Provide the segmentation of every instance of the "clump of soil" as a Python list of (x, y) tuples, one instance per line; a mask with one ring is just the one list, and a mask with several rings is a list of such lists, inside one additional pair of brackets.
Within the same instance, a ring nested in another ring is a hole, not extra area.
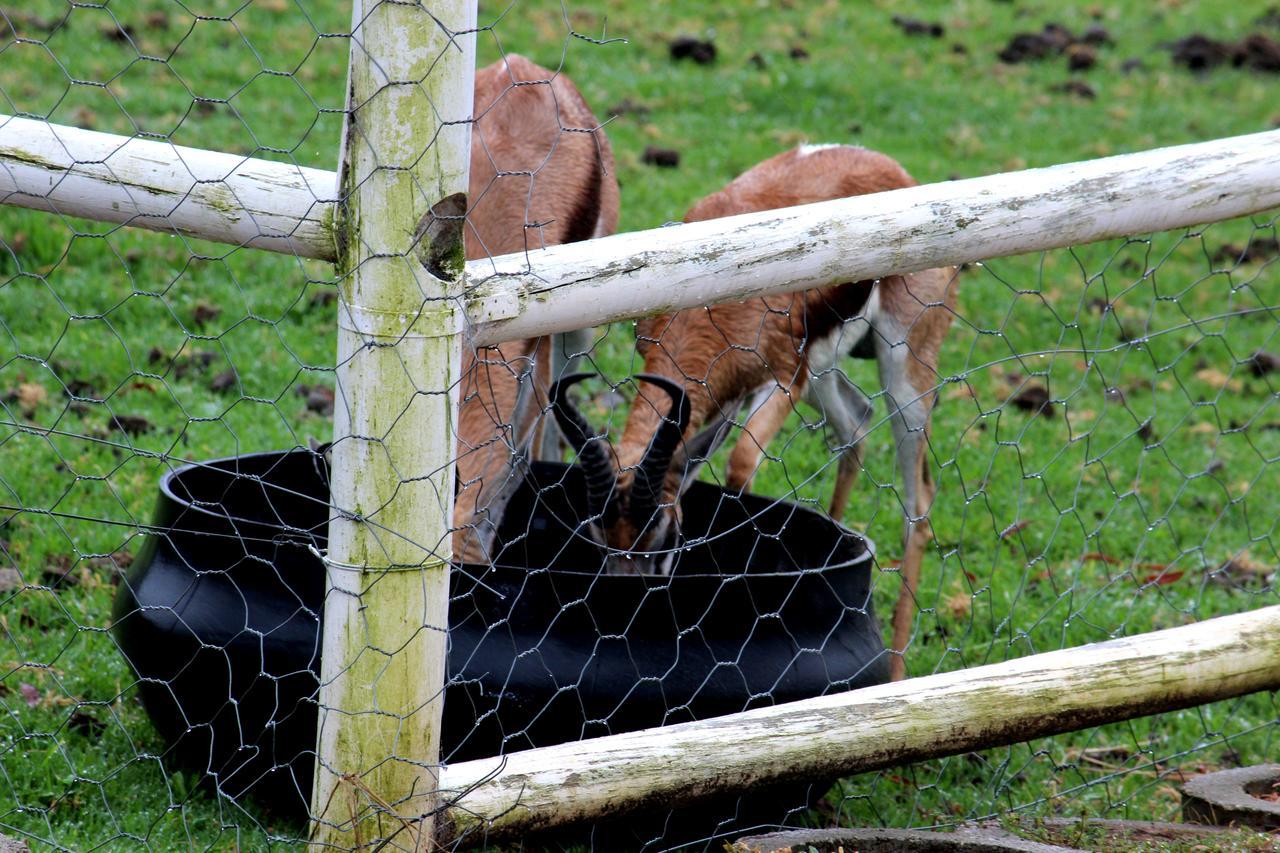
[(928, 22), (915, 18), (898, 15), (893, 15), (892, 22), (907, 35), (916, 36), (925, 36), (935, 38), (941, 38), (945, 33), (945, 28), (942, 24), (934, 22)]
[(681, 36), (669, 42), (669, 50), (671, 58), (677, 61), (685, 59), (689, 59), (697, 64), (704, 65), (713, 63), (717, 55), (716, 47), (711, 40), (703, 40), (688, 36)]
[(196, 326), (203, 326), (218, 318), (222, 312), (221, 308), (206, 301), (202, 300), (195, 305), (193, 313), (193, 321)]
[(1011, 403), (1021, 410), (1051, 418), (1055, 416), (1055, 411), (1052, 399), (1048, 391), (1043, 385), (1035, 384), (1029, 384), (1011, 399)]
[(306, 409), (322, 416), (329, 416), (334, 413), (335, 393), (333, 389), (324, 385), (299, 385), (296, 392), (306, 399)]
[(209, 386), (212, 391), (219, 393), (234, 388), (238, 381), (237, 373), (232, 369), (223, 372), (214, 377)]
[(1081, 80), (1070, 80), (1063, 83), (1053, 86), (1051, 90), (1072, 95), (1085, 99), (1091, 100), (1096, 97), (1096, 92), (1093, 87)]
[(1166, 46), (1171, 51), (1174, 64), (1183, 66), (1190, 70), (1199, 72), (1208, 71), (1224, 65), (1262, 72), (1275, 73), (1280, 72), (1280, 43), (1263, 33), (1258, 32), (1247, 36), (1238, 42), (1224, 41), (1211, 38), (1201, 33), (1194, 33)]
[(1114, 41), (1111, 37), (1109, 31), (1104, 27), (1095, 23), (1086, 28), (1080, 37), (1080, 41), (1084, 44), (1096, 47), (1114, 45)]
[(1089, 67), (1096, 62), (1096, 47), (1114, 44), (1109, 33), (1104, 27), (1096, 25), (1090, 27), (1078, 36), (1063, 25), (1051, 22), (1046, 24), (1040, 32), (1025, 32), (1014, 35), (1004, 49), (997, 54), (1001, 61), (1010, 64), (1038, 61), (1051, 57), (1067, 54), (1069, 61), (1078, 65), (1073, 71)]
[(625, 97), (624, 99), (608, 109), (608, 114), (616, 116), (628, 115), (645, 116), (651, 112), (651, 108), (647, 105), (641, 102), (635, 100), (630, 97)]
[(1256, 377), (1262, 377), (1280, 371), (1280, 355), (1262, 350), (1258, 350), (1252, 354), (1246, 362), (1249, 370)]
[(1239, 45), (1236, 64), (1256, 71), (1276, 73), (1280, 71), (1280, 43), (1261, 33), (1255, 33), (1246, 37)]
[(1216, 263), (1242, 264), (1265, 261), (1273, 258), (1280, 257), (1280, 242), (1274, 237), (1264, 237), (1251, 240), (1246, 247), (1242, 248), (1236, 244), (1228, 243), (1224, 244), (1213, 254), (1212, 260)]
[(661, 168), (676, 168), (679, 164), (680, 156), (679, 152), (673, 149), (660, 148), (655, 146), (647, 146), (643, 151), (641, 159), (643, 163)]
[(1167, 46), (1172, 52), (1173, 62), (1194, 71), (1207, 70), (1218, 66), (1230, 60), (1232, 55), (1232, 45), (1226, 42), (1215, 40), (1198, 33), (1183, 38)]
[(1069, 71), (1080, 71), (1089, 69), (1097, 63), (1097, 49), (1089, 44), (1078, 43), (1070, 46), (1066, 52)]
[(138, 415), (121, 414), (110, 417), (109, 425), (114, 429), (122, 431), (129, 435), (136, 436), (149, 432), (154, 428), (150, 421), (146, 417)]

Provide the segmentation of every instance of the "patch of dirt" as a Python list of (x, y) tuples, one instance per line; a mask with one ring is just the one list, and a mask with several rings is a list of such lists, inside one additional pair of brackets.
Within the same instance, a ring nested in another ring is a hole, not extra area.
[(793, 60), (802, 61), (810, 58), (809, 52), (804, 47), (796, 45), (789, 50), (789, 55)]
[(1080, 41), (1084, 44), (1096, 47), (1103, 46), (1110, 46), (1115, 44), (1108, 30), (1100, 24), (1093, 24), (1086, 28), (1080, 36)]
[(940, 23), (928, 22), (915, 18), (899, 15), (893, 15), (892, 22), (906, 34), (912, 36), (922, 36), (936, 38), (940, 38), (945, 35), (945, 27)]
[(173, 365), (174, 377), (181, 380), (193, 371), (205, 371), (217, 359), (218, 355), (215, 351), (197, 350), (179, 357)]
[(222, 312), (221, 308), (205, 301), (201, 301), (196, 304), (193, 313), (193, 320), (195, 325), (202, 326), (216, 319)]
[(131, 436), (137, 436), (151, 431), (154, 427), (145, 416), (122, 414), (112, 416), (109, 423), (112, 428), (120, 430)]
[(1173, 62), (1194, 71), (1208, 70), (1229, 61), (1232, 55), (1232, 45), (1226, 42), (1219, 41), (1197, 33), (1183, 38), (1167, 46), (1172, 52)]
[(1029, 384), (1010, 399), (1011, 403), (1021, 410), (1054, 418), (1056, 414), (1053, 402), (1046, 388), (1039, 384)]
[(51, 558), (48, 564), (41, 569), (42, 580), (52, 587), (57, 588), (61, 586), (72, 586), (78, 584), (79, 578), (73, 573), (73, 559), (65, 555), (59, 555)]
[(335, 395), (334, 390), (324, 385), (311, 386), (305, 385), (298, 385), (298, 394), (306, 399), (306, 409), (322, 416), (330, 416), (334, 413)]
[(90, 738), (96, 738), (106, 731), (106, 724), (96, 717), (82, 710), (75, 710), (68, 719), (68, 727), (73, 731)]
[(1274, 73), (1280, 72), (1280, 43), (1261, 33), (1255, 33), (1246, 37), (1240, 44), (1236, 60), (1236, 64), (1256, 71)]
[(135, 35), (135, 32), (131, 25), (125, 24), (117, 23), (109, 26), (104, 26), (100, 31), (103, 37), (109, 40), (122, 43), (130, 43)]
[(1032, 33), (1021, 33), (1014, 35), (1004, 49), (999, 52), (998, 57), (1001, 61), (1007, 64), (1014, 64), (1041, 60), (1049, 56), (1054, 52), (1048, 40), (1040, 34)]
[(1248, 35), (1238, 42), (1217, 40), (1200, 33), (1194, 33), (1164, 46), (1171, 51), (1173, 63), (1201, 73), (1225, 65), (1269, 73), (1280, 73), (1280, 44), (1269, 36), (1260, 32)]
[[(647, 115), (651, 112), (651, 108), (647, 105), (635, 100), (628, 96), (607, 110), (608, 114), (616, 116), (633, 115), (640, 117)], [(336, 292), (333, 297), (336, 299)]]
[(647, 146), (642, 153), (641, 160), (644, 164), (651, 165), (661, 168), (677, 168), (680, 160), (680, 153), (673, 149), (662, 148), (654, 146)]
[(1095, 47), (1082, 43), (1070, 45), (1066, 52), (1069, 71), (1082, 71), (1093, 67), (1097, 62), (1097, 51)]
[(1051, 86), (1051, 91), (1072, 95), (1083, 99), (1090, 100), (1096, 98), (1096, 92), (1092, 86), (1085, 82), (1080, 80), (1071, 80)]
[(676, 61), (689, 59), (697, 64), (704, 65), (713, 63), (717, 56), (717, 51), (713, 42), (709, 40), (703, 40), (688, 36), (681, 36), (676, 38), (669, 43), (669, 50), (671, 58)]
[(1257, 350), (1247, 359), (1246, 364), (1251, 374), (1256, 377), (1262, 377), (1280, 370), (1280, 355), (1266, 351)]
[(210, 384), (210, 390), (219, 393), (233, 388), (237, 382), (237, 373), (233, 370), (227, 370), (214, 377)]
[(1092, 26), (1078, 36), (1066, 27), (1052, 22), (1046, 24), (1040, 32), (1026, 32), (1015, 34), (998, 54), (1000, 60), (1008, 64), (1037, 61), (1066, 53), (1071, 48), (1076, 46), (1093, 48), (1113, 44), (1110, 34), (1102, 26)]
[(1250, 557), (1246, 552), (1226, 560), (1209, 574), (1209, 580), (1217, 585), (1232, 588), (1268, 584), (1274, 580), (1275, 568), (1259, 562)]
[(1244, 248), (1232, 243), (1223, 244), (1212, 256), (1211, 260), (1217, 263), (1237, 263), (1242, 264), (1268, 260), (1272, 258), (1280, 257), (1280, 240), (1274, 237), (1265, 237), (1251, 240)]

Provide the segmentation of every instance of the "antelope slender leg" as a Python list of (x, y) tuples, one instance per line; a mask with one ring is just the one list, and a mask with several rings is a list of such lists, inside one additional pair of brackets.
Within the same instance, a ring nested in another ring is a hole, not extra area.
[[(901, 503), (904, 515), (903, 556), (900, 571), (902, 584), (892, 620), (892, 641), (891, 678), (896, 681), (905, 677), (905, 654), (910, 641), (916, 607), (916, 597), (925, 548), (929, 538), (927, 518), (934, 492), (932, 477), (925, 471), (930, 421), (934, 395), (931, 388), (919, 388), (911, 379), (913, 372), (920, 379), (934, 374), (934, 364), (923, 364), (918, 354), (911, 351), (906, 330), (889, 328), (877, 340), (877, 359), (894, 437), (898, 467), (902, 480)], [(896, 347), (890, 344), (894, 339), (900, 342)], [(893, 325), (882, 321), (882, 326)]]
[(842, 520), (855, 479), (862, 469), (863, 449), (862, 443), (874, 409), (869, 400), (848, 378), (838, 366), (833, 366), (812, 377), (806, 391), (806, 397), (822, 414), (831, 436), (834, 450), (839, 456), (836, 481), (829, 507), (830, 516), (838, 522)]
[(751, 483), (759, 467), (761, 458), (773, 438), (780, 430), (793, 408), (793, 402), (780, 386), (775, 386), (764, 401), (755, 405), (747, 420), (730, 456), (726, 476), (727, 485), (730, 489), (746, 492), (750, 490)]

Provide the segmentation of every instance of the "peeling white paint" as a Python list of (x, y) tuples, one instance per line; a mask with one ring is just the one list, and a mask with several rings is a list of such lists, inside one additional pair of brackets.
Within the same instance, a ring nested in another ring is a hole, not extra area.
[[(774, 211), (625, 234), (468, 263), (467, 276), (473, 285), (466, 309), (476, 344), (484, 345), (566, 331), (688, 307), (802, 289), (836, 280), (858, 280), (1201, 224), (1261, 212), (1280, 205), (1280, 130), (1045, 168), (937, 184)], [(336, 176), (331, 173), (0, 116), (0, 202), (324, 259), (335, 257), (328, 226)], [(388, 131), (399, 146), (417, 144), (399, 124)], [(464, 146), (464, 126), (442, 137), (450, 149)], [(465, 116), (471, 100), (447, 111)], [(455, 42), (475, 44), (473, 35)]]
[(486, 282), (490, 301), (503, 289), (528, 296), (518, 317), (475, 323), (475, 342), (489, 344), (599, 325), (665, 311), (798, 290), (842, 280), (859, 280), (1201, 224), (1256, 213), (1280, 206), (1280, 130), (1051, 167), (963, 180), (619, 235), (473, 263), (467, 268), (474, 282)]

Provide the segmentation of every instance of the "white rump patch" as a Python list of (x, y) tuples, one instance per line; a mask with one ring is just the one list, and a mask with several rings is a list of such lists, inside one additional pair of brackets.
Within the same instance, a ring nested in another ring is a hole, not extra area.
[(822, 144), (803, 144), (799, 146), (797, 150), (799, 155), (803, 157), (810, 155), (818, 151), (834, 148), (844, 147), (839, 143), (824, 143)]

